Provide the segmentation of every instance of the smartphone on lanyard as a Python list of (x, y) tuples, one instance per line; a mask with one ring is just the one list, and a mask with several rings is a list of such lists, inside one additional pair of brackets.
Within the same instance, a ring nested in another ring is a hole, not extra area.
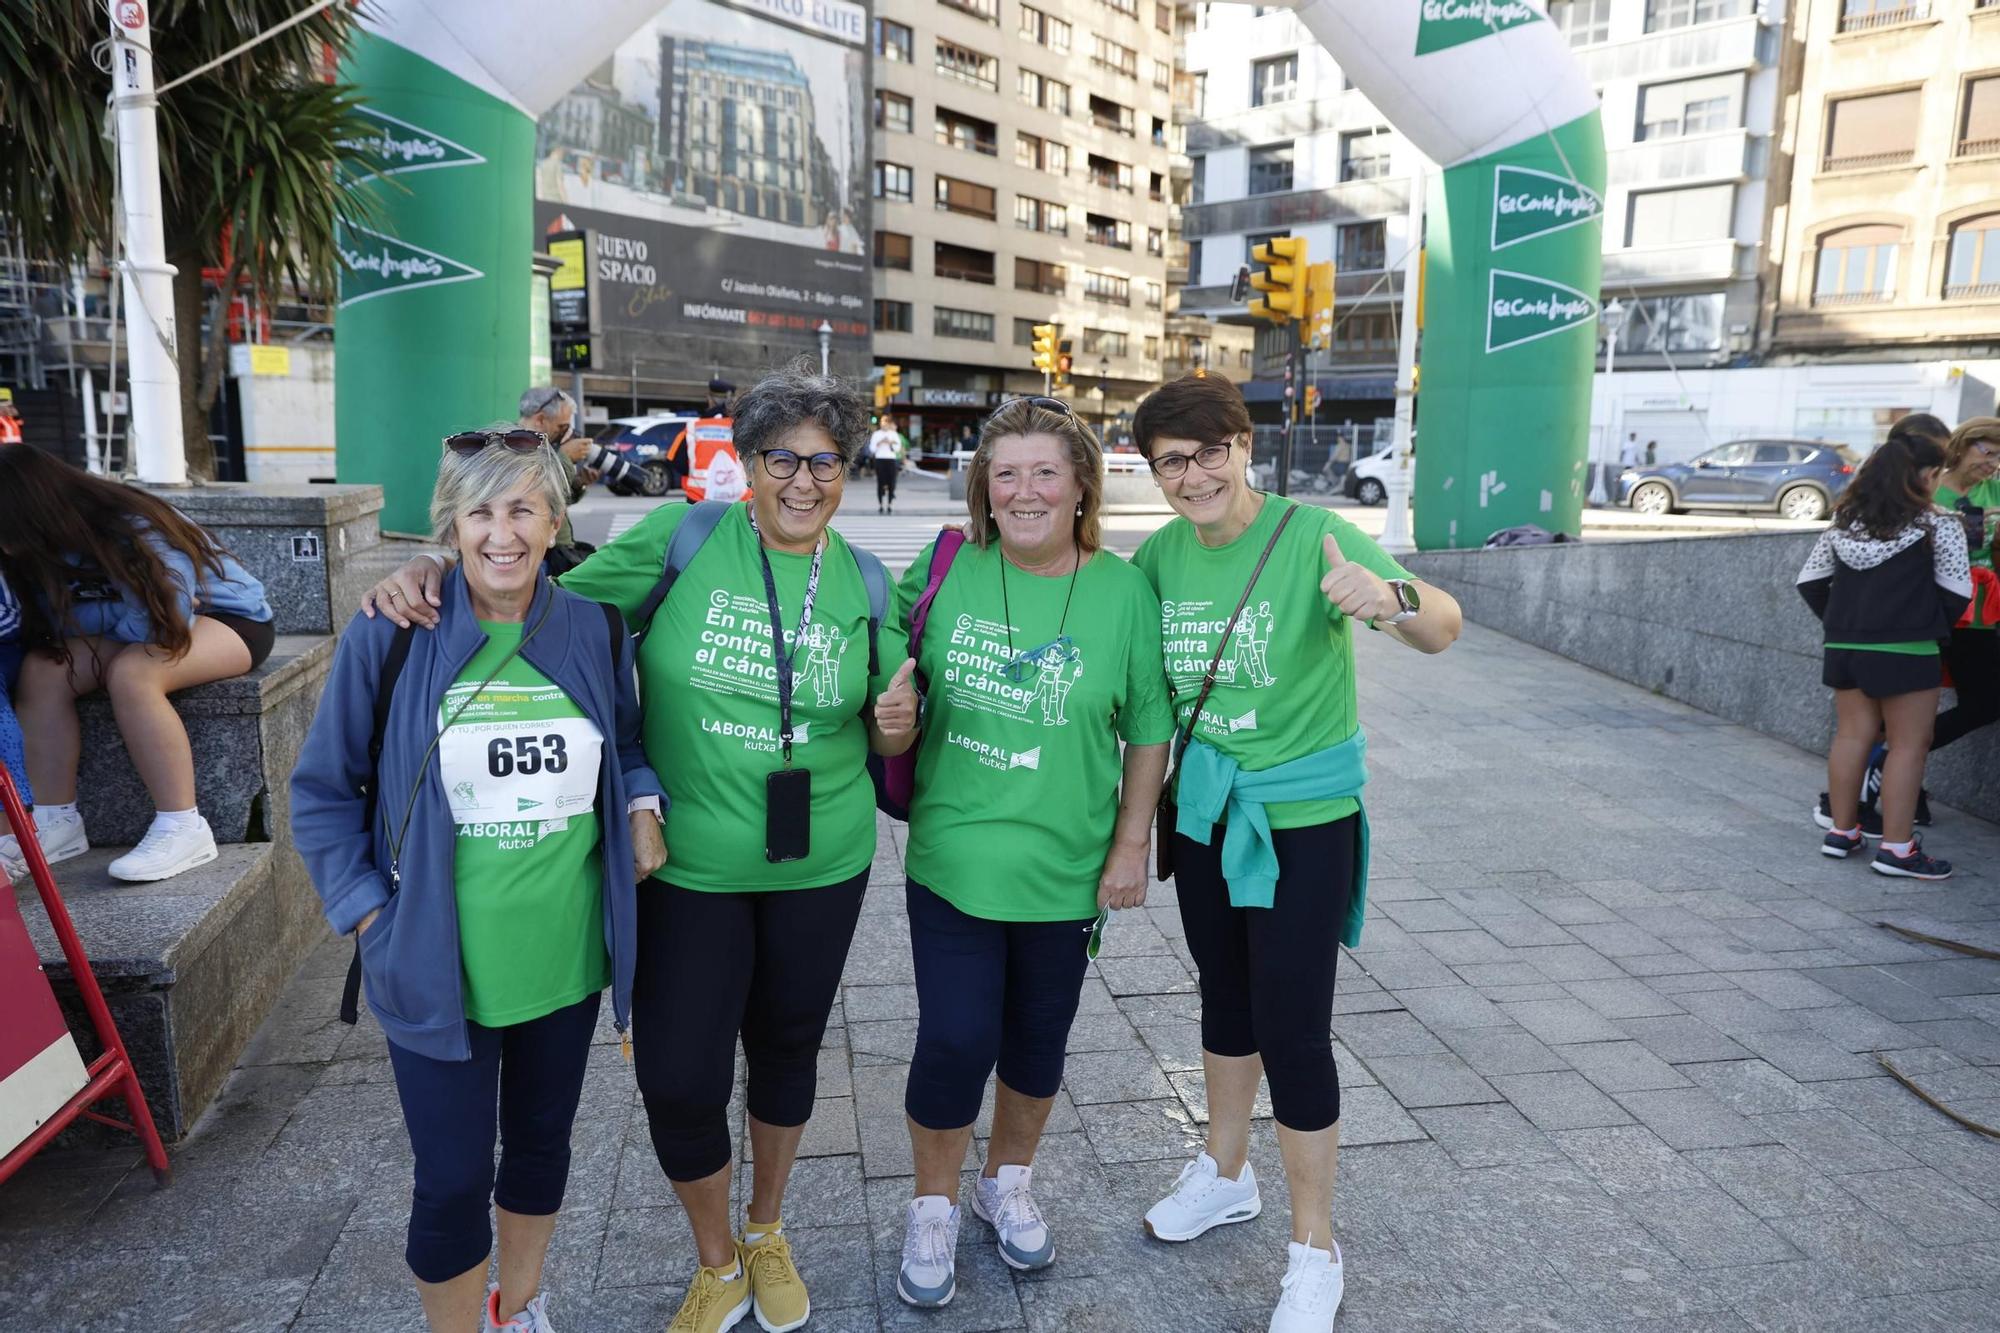
[(811, 853), (811, 775), (809, 770), (801, 768), (783, 768), (767, 773), (766, 812), (766, 858), (771, 864), (805, 860)]

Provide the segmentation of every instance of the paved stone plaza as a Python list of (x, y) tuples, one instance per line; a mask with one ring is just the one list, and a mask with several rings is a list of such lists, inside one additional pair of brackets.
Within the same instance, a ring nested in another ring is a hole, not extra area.
[[(1962, 868), (1948, 884), (1922, 887), (1821, 858), (1807, 812), (1825, 770), (1818, 759), (1473, 626), (1449, 655), (1428, 661), (1361, 635), (1377, 850), (1366, 939), (1342, 967), (1337, 1019), (1346, 1144), (1335, 1214), (1348, 1265), (1343, 1331), (1991, 1329), (2000, 1288), (2000, 1145), (1955, 1126), (1883, 1074), (1880, 1051), (1958, 1112), (2000, 1126), (2000, 965), (1902, 941), (1877, 921), (2000, 947), (2000, 829), (1942, 808), (1929, 842)], [(1148, 1241), (1137, 1220), (1199, 1144), (1204, 1109), (1194, 988), (1170, 885), (1114, 924), (1087, 988), (1036, 1183), (1060, 1244), (1052, 1270), (1014, 1276), (970, 1217), (960, 1235), (958, 1299), (942, 1313), (908, 1311), (892, 1292), (911, 1166), (900, 1101), (916, 1019), (894, 829), (884, 847), (823, 1054), (819, 1102), (785, 1211), (821, 1329), (1262, 1330), (1284, 1262), (1285, 1189), (1270, 1120), (1259, 1120), (1253, 1153), (1267, 1201), (1262, 1218), (1178, 1247)], [(131, 1149), (48, 1155), (0, 1190), (0, 1330), (292, 1330), (301, 1333), (395, 1333), (422, 1328), (401, 1250), (409, 1176), (407, 1147), (379, 1032), (334, 1020), (346, 946), (330, 940), (297, 978), (216, 1105), (176, 1153), (176, 1183), (159, 1193)], [(570, 1193), (549, 1266), (552, 1314), (563, 1333), (662, 1329), (694, 1262), (686, 1221), (654, 1163), (630, 1076), (607, 1027), (585, 1092)]]

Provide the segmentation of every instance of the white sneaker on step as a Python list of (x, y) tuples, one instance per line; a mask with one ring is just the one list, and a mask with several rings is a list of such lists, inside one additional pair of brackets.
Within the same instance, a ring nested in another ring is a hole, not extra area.
[(179, 827), (164, 826), (158, 816), (140, 843), (129, 852), (111, 862), (108, 868), (110, 876), (123, 881), (142, 882), (163, 880), (218, 859), (217, 847), (209, 826), (203, 818), (196, 816), (192, 823)]
[[(37, 816), (37, 836), (45, 859), (51, 865), (79, 856), (90, 849), (81, 817), (63, 819)], [(0, 837), (0, 868), (4, 868), (9, 878), (19, 884), (26, 884), (29, 870), (17, 836), (9, 834)]]
[(1343, 1264), (1337, 1243), (1331, 1252), (1290, 1241), (1288, 1270), (1281, 1280), (1281, 1295), (1268, 1327), (1269, 1333), (1331, 1333), (1344, 1290)]
[(1261, 1200), (1253, 1167), (1246, 1161), (1236, 1180), (1220, 1174), (1217, 1162), (1205, 1151), (1183, 1169), (1171, 1194), (1147, 1212), (1143, 1221), (1149, 1234), (1162, 1241), (1190, 1241), (1216, 1226), (1250, 1220), (1261, 1212)]

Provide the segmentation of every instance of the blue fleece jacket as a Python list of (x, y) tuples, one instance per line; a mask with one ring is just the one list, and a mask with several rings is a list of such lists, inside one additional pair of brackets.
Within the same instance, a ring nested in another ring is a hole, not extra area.
[[(379, 768), (379, 811), (370, 829), (363, 795), (378, 680), (397, 628), (385, 619), (356, 616), (346, 628), (291, 784), (293, 836), (335, 932), (350, 933), (371, 910), (382, 912), (361, 940), (366, 997), (389, 1039), (408, 1050), (445, 1061), (471, 1058), (462, 987), (454, 864), (455, 829), (436, 751), (430, 750), (443, 697), (487, 639), (470, 604), (463, 574), (454, 568), (444, 582), (440, 625), (433, 631), (416, 630), (390, 704)], [(522, 658), (561, 688), (606, 738), (596, 809), (601, 822), (605, 940), (613, 963), (613, 1012), (621, 1030), (628, 1020), (636, 951), (636, 892), (627, 804), (634, 797), (666, 794), (643, 754), (631, 643), (621, 632), (615, 663), (602, 608), (543, 579), (524, 622), (532, 630), (547, 609), (549, 618), (521, 649)], [(400, 828), (414, 791), (415, 803), (401, 847), (398, 887), (391, 889), (389, 837)]]
[[(221, 556), (222, 576), (204, 565), (198, 572), (193, 562), (141, 520), (135, 534), (155, 551), (169, 573), (176, 595), (177, 609), (184, 620), (198, 614), (219, 612), (258, 622), (268, 622), (275, 618), (260, 581), (225, 551)], [(157, 641), (146, 607), (129, 588), (85, 570), (72, 586), (73, 603), (69, 618), (70, 634), (104, 636), (120, 642), (145, 643)], [(81, 563), (74, 554), (67, 557), (71, 564)]]

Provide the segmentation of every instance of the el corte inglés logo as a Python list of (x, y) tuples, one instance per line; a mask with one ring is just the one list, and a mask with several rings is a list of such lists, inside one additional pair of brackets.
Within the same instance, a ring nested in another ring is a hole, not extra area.
[(1602, 201), (1596, 193), (1566, 177), (1524, 167), (1501, 165), (1495, 167), (1495, 196), (1491, 249), (1497, 251), (1527, 240), (1590, 222), (1602, 214)]
[(382, 295), (483, 278), (483, 272), (448, 257), (365, 227), (342, 225), (336, 241), (342, 258), (339, 305), (344, 307)]
[(1541, 20), (1542, 13), (1523, 0), (1422, 0), (1415, 54), (1421, 56), (1470, 42), (1493, 33)]
[(361, 179), (432, 169), (483, 164), (488, 160), (482, 155), (450, 139), (409, 122), (362, 106), (356, 112), (372, 126), (366, 134), (356, 139), (342, 141), (340, 146), (359, 152), (367, 164)]
[(1488, 353), (1525, 344), (1580, 326), (1591, 324), (1597, 315), (1597, 303), (1589, 295), (1558, 282), (1528, 274), (1495, 269), (1489, 275), (1489, 295), (1485, 345)]

